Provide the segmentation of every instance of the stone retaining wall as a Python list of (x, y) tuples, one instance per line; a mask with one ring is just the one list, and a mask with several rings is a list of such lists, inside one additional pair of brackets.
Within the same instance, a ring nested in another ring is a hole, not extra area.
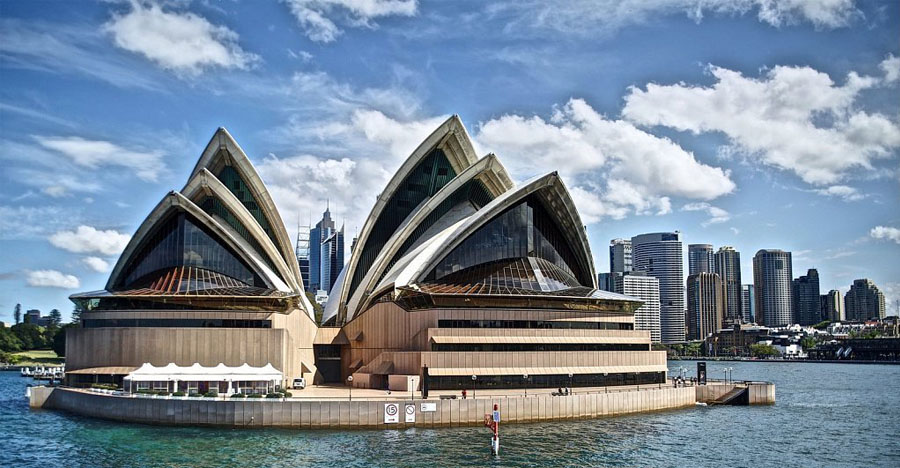
[[(602, 417), (695, 406), (696, 397), (695, 388), (669, 388), (603, 393), (588, 393), (557, 397), (545, 395), (457, 400), (410, 400), (356, 401), (252, 400), (158, 399), (115, 396), (64, 388), (45, 389), (50, 393), (42, 407), (61, 410), (85, 416), (134, 423), (210, 426), (325, 428), (363, 428), (446, 427), (482, 424), (486, 413), (490, 412), (494, 404), (499, 404), (503, 423)], [(400, 404), (399, 424), (384, 424), (385, 406), (388, 402)], [(404, 412), (407, 403), (415, 406), (415, 423), (405, 423)], [(423, 412), (422, 402), (435, 404), (435, 412)]]

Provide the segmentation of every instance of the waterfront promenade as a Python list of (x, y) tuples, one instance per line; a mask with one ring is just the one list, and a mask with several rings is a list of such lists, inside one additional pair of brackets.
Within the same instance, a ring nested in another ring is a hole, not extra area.
[[(482, 424), (485, 414), (489, 413), (495, 404), (499, 406), (504, 423), (513, 423), (594, 418), (668, 410), (695, 406), (697, 402), (707, 402), (726, 394), (738, 386), (746, 385), (749, 390), (749, 404), (771, 404), (775, 402), (774, 384), (759, 382), (750, 384), (713, 382), (705, 386), (675, 386), (671, 383), (665, 384), (610, 388), (579, 388), (570, 395), (554, 396), (551, 389), (517, 390), (475, 390), (475, 398), (455, 399), (441, 398), (440, 392), (431, 393), (429, 400), (411, 399), (409, 394), (393, 393), (389, 395), (383, 391), (354, 389), (352, 401), (347, 387), (313, 387), (295, 393), (296, 397), (284, 399), (261, 399), (154, 397), (109, 394), (88, 390), (57, 387), (32, 387), (30, 401), (31, 407), (59, 410), (90, 417), (126, 422), (174, 425), (248, 427), (357, 428), (452, 427)], [(395, 422), (387, 422), (391, 419), (385, 415), (394, 409), (400, 410)]]

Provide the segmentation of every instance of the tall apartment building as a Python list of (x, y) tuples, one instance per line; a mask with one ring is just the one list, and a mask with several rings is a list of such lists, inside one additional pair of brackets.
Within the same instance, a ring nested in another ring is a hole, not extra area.
[(613, 279), (616, 274), (608, 273), (598, 273), (598, 289), (610, 292), (615, 292), (615, 288)]
[(753, 323), (757, 320), (756, 316), (755, 301), (755, 289), (753, 284), (744, 284), (741, 289), (742, 291), (742, 313), (744, 322), (749, 323)]
[(699, 273), (687, 277), (687, 301), (688, 305), (687, 314), (688, 338), (692, 340), (703, 340), (709, 335), (717, 332), (722, 326), (722, 319), (725, 309), (725, 289), (721, 279), (716, 273)]
[(610, 241), (609, 249), (610, 261), (610, 273), (622, 273), (632, 271), (632, 247), (631, 240), (627, 239), (614, 239)]
[(853, 282), (849, 291), (844, 297), (846, 320), (855, 321), (862, 321), (873, 318), (885, 318), (885, 302), (884, 295), (874, 283), (868, 279), (858, 279)]
[[(344, 265), (344, 227), (339, 231), (335, 229), (335, 224), (331, 217), (330, 208), (327, 205), (323, 217), (310, 232), (309, 241), (309, 290), (314, 292), (320, 290), (330, 291)], [(323, 244), (327, 241), (331, 242), (327, 247)]]
[(341, 230), (333, 232), (328, 238), (323, 241), (320, 247), (320, 289), (330, 293), (330, 292), (336, 281), (343, 265), (344, 239), (344, 227), (342, 226)]
[(714, 267), (714, 250), (712, 245), (708, 244), (689, 244), (688, 251), (689, 275), (694, 275), (700, 273), (711, 273), (715, 272)]
[(757, 252), (753, 259), (753, 265), (757, 323), (770, 327), (782, 326), (791, 324), (793, 316), (792, 291), (792, 253), (776, 249), (762, 249)]
[(740, 254), (733, 247), (727, 246), (723, 246), (716, 253), (714, 259), (715, 267), (715, 271), (722, 280), (725, 290), (725, 321), (731, 323), (749, 322), (744, 316), (742, 304), (742, 294)]
[(845, 321), (844, 304), (840, 290), (830, 290), (829, 292), (820, 296), (821, 315), (823, 320), (829, 320), (833, 322)]
[(640, 299), (644, 304), (634, 312), (634, 330), (646, 330), (650, 332), (652, 342), (657, 343), (661, 341), (660, 308), (659, 279), (647, 275), (643, 272), (628, 272), (623, 274), (616, 274), (611, 277), (614, 283), (612, 292), (622, 294)]
[(819, 277), (816, 269), (809, 269), (807, 275), (801, 276), (792, 281), (792, 296), (793, 304), (794, 322), (804, 326), (809, 326), (818, 323), (822, 320), (821, 315)]
[(649, 233), (636, 236), (631, 238), (632, 250), (633, 270), (642, 271), (659, 280), (660, 298), (661, 338), (663, 343), (683, 342), (685, 338), (685, 312), (682, 237), (680, 231), (673, 232)]

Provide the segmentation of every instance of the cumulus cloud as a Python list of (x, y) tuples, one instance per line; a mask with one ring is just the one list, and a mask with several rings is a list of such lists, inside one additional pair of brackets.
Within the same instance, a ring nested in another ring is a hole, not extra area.
[(110, 263), (106, 260), (102, 258), (94, 256), (89, 256), (81, 259), (82, 263), (94, 271), (103, 273), (104, 272), (108, 272), (110, 269)]
[(226, 27), (212, 24), (207, 19), (190, 12), (183, 13), (164, 11), (161, 6), (153, 2), (141, 2), (134, 0), (131, 4), (131, 10), (123, 14), (117, 14), (103, 27), (112, 36), (116, 45), (123, 49), (140, 54), (165, 69), (189, 76), (199, 75), (205, 69), (217, 67), (228, 69), (247, 69), (260, 58), (254, 54), (243, 51), (238, 44), (238, 34)]
[(36, 136), (35, 139), (40, 146), (54, 151), (66, 157), (79, 166), (92, 169), (101, 167), (114, 166), (122, 167), (134, 172), (137, 177), (145, 181), (155, 182), (166, 169), (161, 151), (142, 151), (130, 150), (108, 141), (98, 140), (90, 140), (79, 137), (52, 137)]
[(333, 216), (339, 224), (346, 221), (350, 236), (356, 228), (361, 228), (378, 195), (402, 163), (422, 140), (436, 128), (446, 117), (429, 118), (417, 120), (400, 120), (391, 118), (379, 111), (360, 109), (352, 113), (348, 123), (330, 123), (322, 136), (326, 141), (348, 148), (347, 153), (367, 155), (362, 157), (328, 156), (305, 154), (283, 157), (270, 155), (257, 165), (257, 169), (265, 182), (288, 226), (294, 225), (300, 215), (303, 222), (309, 214), (315, 221), (324, 209), (326, 200), (330, 201)]
[(56, 270), (36, 270), (36, 271), (26, 271), (26, 281), (29, 286), (38, 287), (47, 287), (69, 289), (79, 288), (80, 282), (76, 276), (62, 273)]
[(846, 201), (856, 201), (864, 199), (866, 195), (859, 192), (856, 188), (844, 185), (835, 185), (822, 189), (814, 189), (813, 192), (821, 195), (837, 197), (844, 199)]
[(130, 239), (129, 235), (112, 230), (99, 230), (91, 226), (81, 225), (73, 231), (60, 231), (50, 236), (49, 240), (52, 245), (67, 251), (77, 253), (96, 253), (104, 255), (115, 255), (122, 252)]
[(870, 230), (869, 234), (871, 238), (890, 240), (896, 243), (900, 244), (900, 229), (894, 227), (880, 226), (876, 226)]
[(669, 139), (658, 137), (639, 129), (627, 121), (610, 119), (598, 113), (584, 100), (572, 99), (563, 106), (557, 108), (549, 120), (536, 116), (505, 115), (480, 124), (476, 138), (481, 145), (497, 153), (515, 178), (520, 180), (540, 174), (540, 168), (558, 168), (570, 189), (586, 222), (594, 222), (606, 216), (619, 219), (629, 214), (670, 213), (672, 197), (702, 200), (711, 200), (733, 191), (735, 187), (728, 171), (701, 163), (693, 155)]
[(417, 11), (417, 0), (284, 0), (309, 39), (319, 42), (333, 42), (342, 32), (336, 21), (352, 26), (375, 27), (374, 19), (382, 17), (395, 16), (414, 16)]
[(883, 80), (850, 73), (844, 85), (836, 85), (828, 75), (808, 67), (779, 66), (767, 71), (758, 79), (746, 77), (739, 72), (710, 65), (709, 72), (717, 82), (708, 87), (690, 85), (682, 83), (671, 85), (648, 84), (645, 89), (632, 87), (625, 99), (623, 117), (638, 124), (650, 126), (658, 125), (695, 133), (719, 132), (728, 137), (734, 150), (769, 165), (796, 173), (805, 182), (817, 185), (830, 185), (846, 178), (850, 170), (872, 170), (877, 160), (893, 157), (894, 150), (900, 146), (900, 127), (896, 121), (884, 115), (856, 110), (855, 103), (861, 91), (879, 85)]
[(759, 21), (775, 27), (780, 27), (806, 22), (820, 29), (831, 29), (847, 26), (862, 14), (854, 7), (854, 0), (782, 0), (778, 1), (764, 0), (613, 0), (571, 1), (522, 0), (493, 6), (489, 9), (492, 14), (510, 16), (507, 31), (518, 32), (523, 28), (534, 29), (548, 29), (567, 34), (610, 34), (632, 25), (646, 23), (666, 15), (685, 15), (698, 23), (707, 15), (742, 15), (755, 13)]
[(884, 77), (885, 82), (890, 83), (900, 80), (900, 57), (896, 57), (892, 54), (890, 54), (879, 65), (885, 76)]
[(729, 221), (731, 218), (730, 214), (725, 210), (705, 202), (695, 202), (693, 203), (686, 204), (680, 209), (683, 211), (701, 211), (706, 213), (709, 215), (709, 219), (702, 223), (703, 228), (709, 225), (723, 223)]

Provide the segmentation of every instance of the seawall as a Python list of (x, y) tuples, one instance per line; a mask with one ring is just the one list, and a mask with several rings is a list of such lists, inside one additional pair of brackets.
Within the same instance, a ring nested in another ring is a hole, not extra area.
[[(364, 428), (451, 427), (483, 424), (484, 415), (491, 412), (494, 404), (498, 404), (503, 423), (515, 423), (605, 417), (692, 407), (698, 402), (710, 402), (734, 389), (736, 384), (717, 384), (704, 386), (671, 387), (591, 393), (577, 393), (568, 396), (534, 395), (523, 397), (519, 395), (472, 399), (438, 400), (369, 399), (364, 401), (287, 399), (283, 400), (265, 399), (146, 398), (114, 395), (61, 387), (32, 387), (29, 400), (31, 407), (60, 410), (84, 416), (132, 423), (203, 426), (248, 427), (337, 428)], [(775, 402), (774, 385), (765, 383), (743, 385), (749, 387), (749, 404), (771, 404)], [(386, 422), (387, 405), (397, 405), (397, 422)]]

